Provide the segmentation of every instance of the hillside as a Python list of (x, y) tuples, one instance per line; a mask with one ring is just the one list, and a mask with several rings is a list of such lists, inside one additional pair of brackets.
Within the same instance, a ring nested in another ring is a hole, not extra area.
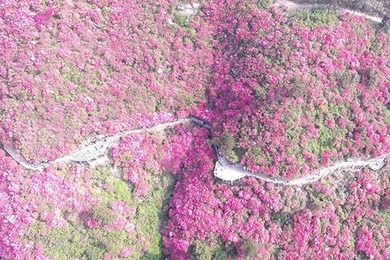
[[(208, 0), (197, 3), (176, 0), (140, 1), (87, 0), (83, 1), (30, 1), (4, 0), (0, 5), (0, 259), (246, 259), (390, 259), (390, 37), (385, 27), (361, 16), (332, 8), (296, 9), (273, 5), (271, 1)], [(247, 176), (226, 183), (214, 171), (221, 159), (228, 167), (241, 169)], [(379, 3), (382, 11), (369, 10), (369, 14), (384, 17), (386, 8), (381, 1), (369, 1)], [(329, 171), (324, 176), (317, 173), (343, 162), (350, 166)], [(373, 158), (382, 160), (374, 167), (364, 162)]]

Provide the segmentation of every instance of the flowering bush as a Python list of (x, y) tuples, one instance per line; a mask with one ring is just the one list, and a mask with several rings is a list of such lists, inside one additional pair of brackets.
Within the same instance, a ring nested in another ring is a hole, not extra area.
[(150, 172), (154, 172), (156, 174), (160, 173), (159, 165), (158, 161), (164, 156), (163, 149), (160, 148), (162, 140), (162, 136), (158, 139), (152, 135), (132, 135), (122, 139), (120, 145), (111, 149), (111, 156), (124, 171), (127, 176), (123, 176), (135, 187), (135, 194), (138, 196), (143, 196), (147, 194), (147, 178)]

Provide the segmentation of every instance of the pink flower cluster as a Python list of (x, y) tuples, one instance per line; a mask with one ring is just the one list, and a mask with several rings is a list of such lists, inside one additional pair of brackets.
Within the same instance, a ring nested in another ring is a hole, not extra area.
[[(161, 170), (176, 174), (182, 171), (183, 161), (187, 160), (187, 154), (195, 142), (192, 132), (192, 126), (188, 125), (180, 125), (171, 130), (174, 134), (162, 134), (164, 133), (130, 135), (122, 139), (119, 145), (111, 149), (110, 154), (114, 161), (124, 172), (124, 178), (134, 185), (135, 191), (135, 195), (140, 196), (146, 195), (148, 191), (148, 186), (147, 181), (149, 174), (160, 174)], [(202, 135), (202, 138), (207, 139), (209, 134), (206, 129), (197, 129), (197, 135)]]
[(122, 139), (119, 145), (111, 149), (110, 153), (116, 164), (122, 168), (125, 174), (124, 178), (128, 180), (135, 188), (135, 195), (140, 196), (146, 195), (148, 191), (147, 182), (147, 177), (150, 173), (159, 174), (160, 170), (159, 161), (164, 157), (164, 150), (161, 148), (162, 136), (155, 136), (151, 134), (144, 135), (131, 135)]

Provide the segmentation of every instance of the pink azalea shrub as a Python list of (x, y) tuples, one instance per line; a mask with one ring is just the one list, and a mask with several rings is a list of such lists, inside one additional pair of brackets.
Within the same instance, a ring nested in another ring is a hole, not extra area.
[(154, 172), (152, 173), (159, 174), (160, 172), (160, 168), (159, 161), (164, 157), (164, 150), (160, 148), (163, 136), (155, 136), (151, 134), (147, 135), (133, 135), (123, 138), (118, 146), (114, 147), (110, 152), (112, 157), (116, 164), (122, 168), (125, 173), (124, 178), (128, 180), (135, 187), (134, 193), (138, 196), (143, 196), (147, 194), (148, 190), (148, 186), (147, 181), (149, 173)]
[[(182, 171), (183, 161), (187, 160), (187, 156), (188, 152), (192, 147), (196, 141), (193, 132), (193, 125), (180, 125), (169, 130), (165, 133), (129, 135), (121, 139), (119, 145), (114, 147), (110, 150), (110, 154), (116, 165), (120, 167), (124, 173), (124, 179), (128, 180), (134, 187), (134, 195), (141, 197), (148, 193), (148, 180), (151, 174), (159, 174), (163, 171), (169, 172), (175, 175)], [(205, 129), (196, 129), (196, 138), (199, 134), (206, 140), (210, 133)]]
[(367, 157), (381, 155), (390, 151), (390, 113), (388, 105), (390, 101), (390, 71), (388, 66), (390, 54), (389, 36), (381, 33), (376, 33), (363, 18), (344, 15), (337, 24), (329, 26), (319, 26), (312, 29), (300, 25), (291, 18), (275, 10), (260, 10), (254, 7), (254, 1), (212, 1), (205, 11), (212, 23), (216, 24), (214, 31), (214, 76), (209, 93), (210, 103), (214, 113), (212, 119), (215, 142), (231, 160), (245, 164), (251, 170), (290, 178), (310, 173), (314, 169), (331, 164), (338, 160), (349, 157)]

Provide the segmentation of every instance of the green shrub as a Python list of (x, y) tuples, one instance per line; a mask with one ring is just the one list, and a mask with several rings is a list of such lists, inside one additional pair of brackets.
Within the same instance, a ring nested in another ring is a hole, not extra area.
[(224, 154), (225, 155), (234, 163), (236, 163), (240, 161), (242, 157), (247, 151), (245, 148), (236, 146), (236, 141), (235, 137), (231, 134), (227, 132), (225, 132), (221, 138), (215, 138), (211, 141), (214, 146), (219, 147)]
[(361, 78), (359, 74), (353, 71), (343, 71), (341, 75), (341, 77), (340, 86), (343, 88), (348, 88), (354, 86), (360, 82)]
[(340, 21), (336, 12), (327, 9), (323, 9), (311, 10), (304, 9), (296, 11), (295, 16), (296, 20), (303, 25), (308, 27), (312, 29), (319, 26), (333, 25)]
[(128, 184), (126, 182), (118, 180), (115, 180), (113, 184), (114, 191), (114, 195), (115, 199), (120, 200), (126, 202), (130, 202), (132, 199), (132, 194)]
[(266, 9), (270, 7), (273, 3), (275, 1), (271, 0), (257, 0), (257, 2), (256, 3), (258, 8), (262, 10), (262, 9)]
[(203, 260), (223, 260), (228, 258), (229, 254), (221, 244), (213, 240), (205, 240), (207, 241), (200, 240), (196, 240), (192, 245), (192, 259)]
[(384, 113), (383, 118), (384, 116), (384, 122), (385, 124), (389, 124), (390, 122), (390, 109), (388, 109), (384, 108), (383, 113)]
[(211, 259), (216, 260), (222, 260), (229, 259), (228, 257), (233, 255), (233, 252), (230, 252), (226, 251), (226, 249), (222, 247), (217, 247), (214, 252), (213, 258)]
[(253, 86), (253, 90), (255, 97), (261, 100), (265, 99), (267, 95), (267, 86), (265, 85), (258, 85), (254, 87)]
[(83, 258), (84, 257), (88, 260), (102, 259), (101, 258), (103, 257), (103, 253), (104, 251), (100, 248), (91, 246), (86, 249), (85, 250), (83, 254)]
[(135, 216), (134, 223), (139, 234), (148, 235), (150, 238), (150, 246), (148, 252), (148, 257), (156, 257), (153, 259), (161, 259), (163, 254), (162, 251), (162, 236), (160, 232), (160, 227), (164, 226), (164, 225), (167, 220), (167, 210), (165, 207), (169, 202), (173, 189), (174, 177), (168, 173), (164, 173), (157, 176), (152, 176), (149, 180), (149, 182), (154, 189), (150, 190), (148, 194), (144, 199), (137, 207), (137, 213)]
[(258, 254), (259, 244), (253, 240), (251, 239), (246, 239), (242, 245), (242, 249), (244, 250), (245, 254), (245, 258), (250, 259), (254, 259)]
[(194, 244), (194, 256), (199, 260), (211, 260), (213, 256), (214, 252), (214, 247), (210, 245), (210, 243), (209, 241), (205, 241), (197, 240)]
[[(83, 256), (87, 257), (85, 253), (86, 244), (90, 243), (90, 238), (86, 230), (82, 226), (72, 225), (62, 228), (52, 228), (48, 227), (46, 223), (40, 221), (36, 221), (33, 226), (28, 229), (25, 237), (27, 240), (42, 244), (45, 249), (45, 254), (48, 258), (62, 260), (79, 258)], [(99, 259), (103, 256), (97, 252), (93, 255), (97, 255), (100, 257), (94, 259)], [(91, 259), (93, 258), (85, 258), (87, 259)]]
[(187, 14), (177, 11), (173, 13), (173, 22), (177, 24), (182, 27), (190, 27), (191, 18)]
[(273, 164), (273, 160), (271, 156), (267, 153), (266, 154), (260, 146), (255, 146), (252, 151), (249, 152), (254, 155), (255, 162), (258, 163), (260, 162), (260, 159), (264, 159), (266, 165), (270, 165)]
[(101, 203), (103, 204), (98, 204), (92, 207), (91, 212), (90, 212), (93, 219), (102, 225), (106, 225), (110, 224), (116, 220), (118, 215), (105, 204)]
[(122, 249), (126, 247), (129, 240), (129, 235), (126, 231), (122, 231), (104, 232), (98, 231), (102, 233), (101, 239), (98, 241), (100, 245), (100, 248), (115, 255), (119, 253)]
[(319, 134), (318, 138), (310, 140), (308, 143), (308, 148), (310, 152), (317, 156), (320, 156), (322, 152), (330, 150), (333, 148), (333, 144), (334, 134), (331, 129), (324, 126), (320, 126), (319, 130)]

